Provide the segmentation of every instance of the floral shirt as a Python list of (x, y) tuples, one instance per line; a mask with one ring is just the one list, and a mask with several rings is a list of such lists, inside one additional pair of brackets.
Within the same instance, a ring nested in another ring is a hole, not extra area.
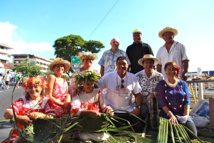
[[(189, 105), (190, 103), (190, 93), (187, 85), (185, 81), (181, 80), (180, 79), (175, 87), (173, 87), (167, 84), (165, 80), (163, 80), (159, 82), (157, 88), (157, 95), (159, 108), (161, 108), (165, 106), (167, 106), (171, 112), (175, 115), (182, 116), (184, 116), (184, 105)], [(165, 118), (169, 118), (168, 117), (165, 112), (161, 109), (160, 116)], [(188, 121), (192, 121), (189, 116)]]
[(122, 50), (118, 49), (117, 49), (115, 53), (114, 53), (110, 50), (112, 49), (105, 51), (102, 56), (98, 64), (102, 66), (104, 66), (104, 74), (115, 71), (116, 67), (115, 68), (116, 60), (119, 56), (125, 56), (127, 61), (128, 61), (128, 64), (130, 64), (130, 62), (126, 54), (127, 53)]

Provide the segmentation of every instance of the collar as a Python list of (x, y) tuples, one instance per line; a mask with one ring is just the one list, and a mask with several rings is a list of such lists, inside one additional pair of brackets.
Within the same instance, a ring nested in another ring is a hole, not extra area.
[(151, 76), (149, 78), (145, 72), (145, 70), (142, 71), (145, 76), (149, 79), (154, 77), (155, 75), (155, 70), (153, 68)]

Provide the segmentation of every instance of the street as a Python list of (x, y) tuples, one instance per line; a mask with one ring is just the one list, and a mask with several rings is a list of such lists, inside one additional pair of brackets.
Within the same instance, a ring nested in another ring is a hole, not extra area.
[[(4, 112), (8, 106), (9, 107), (11, 105), (12, 89), (12, 87), (11, 87), (8, 89), (4, 90), (0, 89), (0, 120), (5, 120), (3, 116)], [(9, 132), (11, 128), (12, 127), (10, 123), (4, 123), (0, 124), (0, 142), (1, 142), (8, 137), (9, 133)], [(19, 88), (15, 90), (14, 95), (14, 100), (15, 100), (24, 95), (24, 91), (20, 86)]]

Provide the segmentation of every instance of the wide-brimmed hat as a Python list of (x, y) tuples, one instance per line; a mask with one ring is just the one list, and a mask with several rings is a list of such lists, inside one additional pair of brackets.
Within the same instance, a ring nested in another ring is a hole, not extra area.
[(87, 58), (89, 58), (93, 60), (97, 59), (97, 56), (93, 54), (89, 53), (84, 53), (79, 56), (79, 60), (82, 61)]
[(143, 66), (143, 62), (144, 60), (149, 59), (154, 60), (154, 65), (157, 65), (159, 63), (158, 59), (153, 56), (154, 55), (149, 54), (146, 54), (142, 57), (144, 58), (139, 59), (138, 62), (139, 65)]
[(62, 64), (64, 65), (64, 71), (67, 72), (70, 68), (71, 65), (70, 62), (66, 61), (68, 60), (64, 60), (61, 58), (56, 58), (49, 66), (49, 68), (52, 72), (53, 70), (55, 65)]
[(159, 35), (160, 38), (163, 38), (163, 34), (167, 32), (172, 32), (175, 37), (178, 33), (177, 29), (172, 28), (170, 27), (166, 27), (160, 31), (158, 35)]

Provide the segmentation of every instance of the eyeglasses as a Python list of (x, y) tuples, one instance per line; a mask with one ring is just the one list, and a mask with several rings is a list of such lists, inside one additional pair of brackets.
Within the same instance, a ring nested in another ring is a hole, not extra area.
[(123, 86), (124, 80), (122, 78), (121, 83), (121, 88), (124, 88), (124, 84)]

